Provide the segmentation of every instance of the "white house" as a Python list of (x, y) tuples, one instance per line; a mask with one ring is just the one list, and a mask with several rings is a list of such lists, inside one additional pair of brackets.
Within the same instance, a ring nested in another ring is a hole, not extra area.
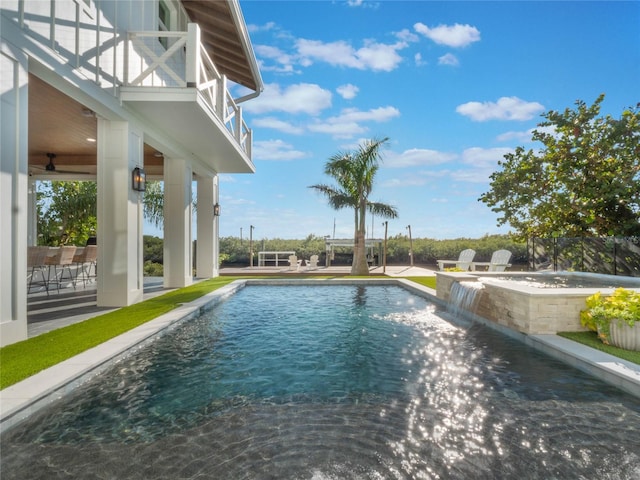
[[(196, 277), (205, 278), (218, 275), (218, 219), (214, 212), (218, 203), (218, 174), (223, 173), (253, 173), (252, 133), (243, 119), (240, 104), (261, 94), (263, 84), (238, 0), (2, 0), (0, 33), (1, 135), (0, 195), (0, 345), (5, 345), (27, 338), (27, 249), (37, 243), (34, 184), (37, 179), (88, 180), (97, 181), (98, 233), (97, 303), (101, 306), (126, 306), (143, 299), (142, 193), (133, 189), (133, 169), (145, 170), (148, 179), (163, 179), (165, 188), (164, 255), (164, 282), (166, 287), (182, 287), (192, 283), (192, 183), (196, 184), (198, 204)], [(52, 170), (47, 153), (55, 153)]]

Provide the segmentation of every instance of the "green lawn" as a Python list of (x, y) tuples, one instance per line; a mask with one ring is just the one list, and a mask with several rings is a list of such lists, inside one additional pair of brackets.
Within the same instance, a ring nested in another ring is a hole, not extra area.
[(596, 332), (559, 332), (558, 335), (569, 339), (620, 358), (640, 365), (640, 352), (621, 349), (610, 345), (605, 345), (598, 337)]

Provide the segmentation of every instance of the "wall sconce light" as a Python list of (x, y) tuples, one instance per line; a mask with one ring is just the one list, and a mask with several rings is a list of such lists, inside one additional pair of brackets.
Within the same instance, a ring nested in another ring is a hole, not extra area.
[(220, 214), (221, 212), (219, 203), (215, 203), (217, 204), (214, 204), (213, 211), (214, 216), (220, 216)]
[(132, 188), (134, 191), (143, 192), (146, 190), (146, 175), (144, 170), (138, 167), (135, 167), (132, 172)]

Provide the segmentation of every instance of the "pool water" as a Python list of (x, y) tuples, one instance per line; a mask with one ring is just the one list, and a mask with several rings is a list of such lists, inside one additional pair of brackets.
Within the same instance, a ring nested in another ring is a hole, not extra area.
[(396, 286), (252, 286), (243, 289), (195, 321), (189, 321), (3, 436), (1, 478), (236, 479), (277, 479), (600, 478), (617, 479), (640, 478), (640, 401), (480, 325), (463, 325), (425, 299)]

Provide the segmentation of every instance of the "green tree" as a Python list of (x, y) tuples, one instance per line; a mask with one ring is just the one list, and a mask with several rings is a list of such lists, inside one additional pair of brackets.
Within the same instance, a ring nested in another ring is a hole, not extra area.
[(44, 181), (39, 183), (37, 191), (37, 200), (39, 244), (46, 245), (66, 244), (75, 245), (84, 245), (88, 237), (95, 233), (97, 224), (96, 209), (96, 183), (92, 181)]
[(355, 152), (339, 152), (331, 157), (325, 166), (325, 174), (333, 178), (338, 186), (318, 184), (308, 187), (314, 189), (326, 196), (331, 207), (337, 210), (345, 208), (354, 208), (354, 251), (351, 275), (368, 275), (369, 271), (366, 256), (365, 242), (366, 222), (365, 216), (367, 211), (379, 217), (386, 218), (397, 218), (397, 210), (393, 207), (383, 203), (369, 201), (375, 177), (379, 169), (380, 159), (380, 148), (389, 138), (364, 141)]
[(144, 217), (155, 226), (159, 228), (163, 227), (164, 214), (163, 210), (164, 206), (164, 194), (162, 181), (151, 181), (146, 183), (146, 189), (143, 198), (143, 207)]
[(545, 119), (533, 133), (532, 140), (542, 143), (542, 148), (536, 152), (518, 146), (514, 153), (507, 154), (499, 164), (500, 170), (491, 175), (490, 190), (478, 198), (501, 215), (497, 225), (509, 224), (520, 238), (552, 235), (565, 236), (640, 235), (640, 105), (624, 110), (619, 119), (599, 116), (604, 95), (600, 95), (591, 107), (578, 100), (575, 109), (567, 109), (563, 112), (550, 111), (542, 115)]

